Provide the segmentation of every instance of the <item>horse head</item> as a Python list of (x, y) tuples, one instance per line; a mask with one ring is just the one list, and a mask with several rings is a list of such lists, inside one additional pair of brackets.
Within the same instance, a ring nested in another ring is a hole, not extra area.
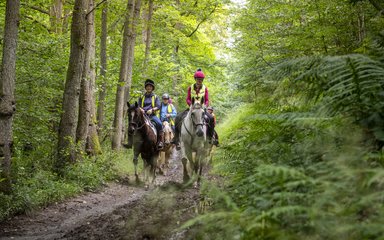
[(129, 123), (128, 130), (129, 134), (134, 134), (136, 130), (140, 129), (145, 124), (144, 115), (144, 111), (139, 107), (137, 102), (135, 102), (135, 104), (130, 105), (129, 101), (128, 103), (127, 101), (128, 109), (128, 119)]
[(170, 122), (164, 121), (163, 123), (164, 139), (164, 143), (167, 147), (171, 142), (171, 140), (172, 140), (174, 136), (173, 131), (169, 123)]
[(200, 98), (200, 101), (196, 101), (195, 98), (192, 98), (192, 103), (190, 109), (190, 114), (192, 122), (196, 130), (196, 134), (198, 137), (202, 137), (204, 134), (204, 128), (203, 130), (204, 122), (204, 117), (203, 102), (203, 98)]

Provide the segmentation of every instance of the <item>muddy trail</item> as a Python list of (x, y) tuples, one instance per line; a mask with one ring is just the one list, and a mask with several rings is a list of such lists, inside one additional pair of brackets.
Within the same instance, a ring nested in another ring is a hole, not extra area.
[(191, 187), (185, 187), (182, 183), (182, 163), (175, 153), (170, 161), (170, 168), (166, 176), (158, 175), (156, 181), (156, 185), (145, 191), (144, 186), (139, 186), (131, 179), (121, 183), (111, 183), (100, 191), (93, 193), (87, 193), (61, 203), (51, 205), (36, 212), (18, 216), (0, 224), (0, 239), (112, 239), (188, 239), (188, 231), (178, 229), (184, 222), (192, 218), (197, 214), (201, 200), (200, 199), (199, 190)]

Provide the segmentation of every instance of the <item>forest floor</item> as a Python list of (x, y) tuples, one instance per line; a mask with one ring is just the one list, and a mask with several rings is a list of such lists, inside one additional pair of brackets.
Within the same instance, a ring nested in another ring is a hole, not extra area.
[(156, 179), (156, 185), (147, 190), (135, 183), (133, 179), (115, 183), (110, 183), (99, 192), (89, 192), (60, 203), (53, 204), (43, 209), (23, 215), (16, 216), (0, 224), (0, 239), (91, 239), (187, 239), (188, 231), (178, 229), (184, 222), (196, 216), (202, 201), (200, 195), (199, 190), (191, 187), (184, 187), (182, 183), (182, 165), (178, 155), (174, 154), (170, 162), (170, 168), (166, 176), (158, 175)]

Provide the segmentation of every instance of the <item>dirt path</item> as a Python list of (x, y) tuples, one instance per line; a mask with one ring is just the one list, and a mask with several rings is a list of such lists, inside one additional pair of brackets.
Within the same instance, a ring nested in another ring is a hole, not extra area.
[(166, 176), (157, 176), (157, 187), (153, 187), (146, 192), (143, 188), (129, 182), (125, 183), (112, 183), (98, 193), (87, 193), (59, 204), (52, 205), (46, 208), (28, 215), (17, 216), (0, 224), (0, 239), (128, 239), (186, 239), (185, 232), (177, 230), (181, 224), (195, 215), (199, 204), (199, 191), (192, 188), (183, 188), (181, 183), (182, 179), (182, 165), (175, 154), (170, 162), (171, 168)]

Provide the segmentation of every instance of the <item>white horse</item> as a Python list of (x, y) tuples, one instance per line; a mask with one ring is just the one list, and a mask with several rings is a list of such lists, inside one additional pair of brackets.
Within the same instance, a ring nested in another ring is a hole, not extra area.
[(196, 101), (192, 98), (192, 103), (189, 110), (187, 115), (182, 122), (180, 139), (181, 141), (181, 149), (183, 168), (183, 178), (184, 182), (188, 182), (193, 175), (195, 181), (193, 186), (197, 187), (200, 182), (200, 178), (202, 174), (203, 168), (206, 164), (208, 155), (209, 153), (210, 145), (207, 138), (206, 131), (206, 126), (204, 120), (204, 113), (202, 101), (200, 102)]

